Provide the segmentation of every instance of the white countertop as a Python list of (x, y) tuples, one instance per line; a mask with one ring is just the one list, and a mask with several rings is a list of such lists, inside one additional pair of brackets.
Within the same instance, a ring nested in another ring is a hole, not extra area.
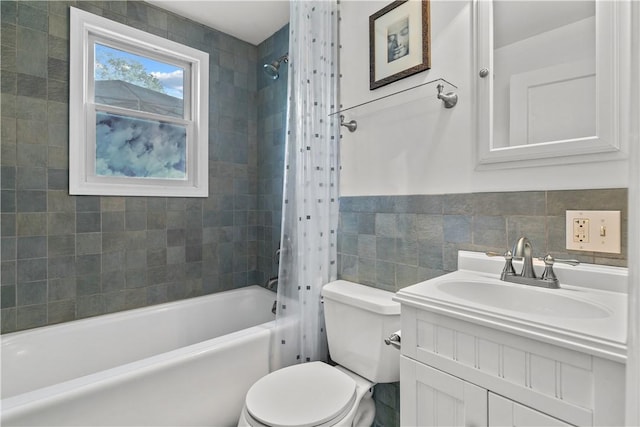
[[(550, 289), (501, 281), (499, 277), (505, 260), (498, 258), (489, 258), (481, 253), (459, 251), (459, 270), (448, 274), (401, 289), (394, 298), (400, 303), (538, 340), (624, 363), (626, 359), (627, 315), (627, 294), (623, 292), (626, 288), (627, 268), (585, 264), (574, 267), (558, 265), (554, 266), (561, 283), (561, 289)], [(538, 269), (542, 268), (540, 263), (536, 263)], [(516, 272), (521, 270), (516, 264)]]

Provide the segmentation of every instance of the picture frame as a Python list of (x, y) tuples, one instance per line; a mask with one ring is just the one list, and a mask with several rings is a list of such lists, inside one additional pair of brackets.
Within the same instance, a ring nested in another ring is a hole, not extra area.
[(417, 73), (430, 69), (431, 65), (430, 55), (431, 51), (430, 40), (430, 0), (419, 1), (413, 0), (397, 0), (375, 13), (369, 17), (370, 55), (370, 91)]

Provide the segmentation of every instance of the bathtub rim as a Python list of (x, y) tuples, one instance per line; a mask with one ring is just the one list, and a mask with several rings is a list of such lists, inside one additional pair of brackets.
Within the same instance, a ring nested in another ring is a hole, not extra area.
[(241, 341), (247, 340), (257, 334), (271, 333), (275, 326), (275, 319), (258, 325), (166, 352), (93, 373), (9, 397), (0, 400), (1, 421), (8, 417), (19, 416), (21, 410), (31, 405), (45, 405), (68, 393), (81, 393), (89, 388), (97, 387), (101, 384), (117, 381), (125, 375), (140, 376), (151, 371), (178, 364), (186, 359), (197, 358), (219, 349), (226, 344), (231, 343), (236, 344)]
[[(215, 345), (222, 345), (228, 339), (239, 339), (257, 328), (266, 327), (271, 330), (276, 316), (269, 316), (271, 320), (211, 338), (161, 352), (113, 366), (91, 372), (51, 384), (24, 391), (4, 397), (0, 397), (0, 411), (3, 415), (6, 410), (48, 396), (52, 393), (57, 394), (88, 384), (93, 380), (100, 380), (103, 373), (110, 372), (114, 375), (121, 375), (134, 369), (139, 369), (149, 363), (160, 363), (192, 353), (202, 352)], [(94, 327), (107, 324), (116, 320), (140, 319), (150, 315), (160, 314), (178, 307), (182, 309), (186, 306), (209, 304), (213, 300), (224, 300), (223, 295), (254, 294), (258, 291), (258, 297), (276, 297), (275, 293), (258, 285), (253, 285), (245, 287), (189, 298), (96, 316), (0, 335), (0, 349), (10, 346), (15, 339), (24, 339), (28, 340), (32, 337), (36, 338), (42, 334), (61, 333), (79, 328), (84, 331)]]
[(4, 346), (4, 342), (19, 335), (32, 335), (46, 333), (45, 329), (50, 329), (61, 330), (67, 328), (83, 326), (86, 323), (92, 322), (93, 323), (104, 324), (115, 318), (124, 317), (140, 317), (148, 312), (161, 312), (182, 304), (188, 303), (205, 303), (205, 300), (221, 296), (225, 294), (245, 293), (250, 290), (258, 290), (258, 292), (273, 294), (274, 301), (276, 298), (276, 293), (258, 285), (251, 285), (243, 287), (227, 290), (209, 294), (202, 295), (141, 307), (113, 312), (68, 321), (60, 323), (51, 324), (4, 334), (0, 334), (0, 349)]

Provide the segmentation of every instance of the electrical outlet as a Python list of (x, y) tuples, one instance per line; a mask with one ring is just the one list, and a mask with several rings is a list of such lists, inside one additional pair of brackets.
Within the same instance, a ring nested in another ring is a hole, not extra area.
[(574, 210), (570, 211), (566, 211), (566, 246), (567, 250), (612, 253), (620, 253), (620, 241), (621, 237), (620, 224), (620, 211), (583, 211)]
[(577, 217), (572, 219), (573, 227), (573, 243), (589, 243), (590, 239), (589, 226), (590, 226), (589, 219)]

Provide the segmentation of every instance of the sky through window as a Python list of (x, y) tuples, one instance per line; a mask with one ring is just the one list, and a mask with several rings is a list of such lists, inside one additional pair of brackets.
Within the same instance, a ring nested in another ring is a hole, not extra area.
[(143, 56), (95, 43), (95, 81), (112, 80), (120, 80), (163, 93), (176, 98), (183, 99), (184, 81), (184, 69), (180, 67)]

